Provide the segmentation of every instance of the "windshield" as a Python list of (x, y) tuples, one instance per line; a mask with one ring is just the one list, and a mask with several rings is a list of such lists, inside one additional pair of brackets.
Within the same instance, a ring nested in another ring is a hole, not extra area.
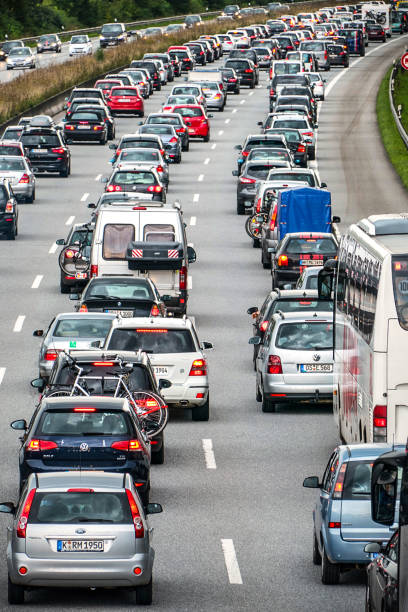
[(23, 47), (23, 43), (20, 41), (10, 41), (2, 44), (1, 48), (6, 52), (10, 51), (10, 49), (18, 47)]
[(22, 153), (20, 147), (16, 145), (4, 145), (0, 144), (0, 155), (22, 155)]
[(279, 134), (285, 136), (286, 141), (289, 142), (298, 142), (301, 140), (300, 133), (295, 130), (276, 129), (274, 128), (270, 131), (268, 131), (268, 133)]
[(332, 348), (333, 342), (333, 326), (331, 322), (306, 322), (301, 322), (285, 323), (280, 325), (275, 342), (275, 347), (289, 350), (328, 350)]
[(393, 256), (392, 261), (392, 270), (394, 293), (394, 297), (399, 323), (403, 329), (408, 330), (408, 256), (404, 255), (399, 256)]
[(21, 140), (24, 146), (48, 146), (46, 147), (55, 146), (61, 146), (57, 135), (51, 134), (26, 134), (22, 133)]
[(278, 128), (283, 127), (299, 129), (305, 129), (309, 127), (308, 124), (307, 120), (297, 119), (277, 119), (277, 120), (273, 122), (273, 126)]
[(181, 86), (173, 88), (172, 95), (185, 94), (189, 94), (194, 96), (198, 96), (200, 95), (200, 91), (197, 87), (185, 86)]
[(161, 135), (175, 135), (174, 133), (174, 129), (172, 126), (168, 125), (148, 124), (150, 125), (145, 125), (141, 127), (139, 131), (143, 134), (145, 133), (149, 133)]
[(290, 161), (288, 152), (282, 149), (255, 149), (250, 152), (248, 157), (248, 161), (251, 160), (271, 160), (286, 161)]
[(112, 334), (108, 349), (136, 351), (140, 348), (159, 354), (172, 353), (194, 353), (196, 350), (190, 330), (164, 329), (160, 329), (149, 327), (148, 328), (126, 329), (115, 329)]
[(270, 316), (278, 311), (286, 312), (317, 311), (321, 312), (333, 310), (333, 300), (321, 300), (313, 298), (303, 297), (298, 299), (290, 298), (280, 298), (272, 302), (272, 309), (268, 316)]
[(88, 41), (88, 37), (85, 35), (78, 35), (76, 36), (72, 36), (71, 40), (71, 44), (76, 44), (87, 43)]
[(182, 116), (187, 117), (202, 117), (203, 115), (202, 110), (199, 108), (190, 108), (183, 107), (179, 108), (175, 108), (174, 111)]
[[(30, 511), (29, 522), (35, 524), (97, 523), (132, 524), (132, 519), (129, 502), (125, 492), (55, 492), (50, 493), (42, 492), (36, 492)], [(99, 551), (98, 542), (92, 542), (92, 548), (87, 549), (79, 548), (79, 543), (75, 541), (58, 540), (58, 552), (74, 551), (77, 544), (79, 553)]]
[(291, 74), (294, 75), (301, 71), (301, 67), (300, 63), (294, 63), (287, 62), (279, 64), (273, 66), (273, 71), (275, 75), (287, 74)]
[(121, 34), (122, 32), (122, 28), (120, 25), (116, 24), (107, 24), (102, 27), (101, 32), (103, 34)]
[(130, 171), (120, 170), (116, 172), (111, 182), (117, 184), (132, 185), (156, 185), (156, 180), (154, 175), (152, 172), (144, 171)]
[(118, 96), (133, 97), (137, 97), (138, 95), (138, 91), (133, 89), (129, 89), (113, 87), (111, 90), (111, 96)]
[(111, 319), (96, 319), (84, 318), (82, 319), (75, 318), (71, 319), (63, 319), (58, 322), (53, 332), (52, 337), (57, 338), (105, 338), (111, 326)]
[(146, 125), (156, 124), (175, 125), (180, 125), (180, 121), (179, 118), (170, 116), (165, 114), (164, 114), (156, 116), (150, 117), (149, 117), (146, 123)]
[(292, 254), (326, 254), (336, 254), (337, 250), (337, 246), (333, 239), (324, 237), (325, 238), (303, 238), (297, 237), (295, 238), (290, 238), (285, 247), (285, 252)]
[(129, 162), (133, 161), (146, 162), (156, 162), (160, 161), (159, 154), (158, 150), (152, 150), (144, 149), (140, 150), (130, 150), (122, 151), (118, 159), (118, 162)]
[(31, 52), (29, 48), (23, 47), (17, 47), (19, 48), (15, 48), (11, 49), (10, 54), (9, 52), (9, 57), (18, 56), (27, 56), (31, 55)]
[(95, 281), (90, 285), (83, 296), (83, 302), (94, 298), (99, 299), (104, 298), (115, 297), (121, 299), (154, 299), (152, 291), (149, 285), (142, 281), (127, 279), (123, 281), (113, 281), (108, 279), (105, 281)]
[(36, 430), (36, 435), (57, 436), (87, 436), (92, 435), (96, 436), (101, 435), (129, 435), (131, 431), (127, 413), (105, 409), (83, 412), (73, 409), (45, 411)]

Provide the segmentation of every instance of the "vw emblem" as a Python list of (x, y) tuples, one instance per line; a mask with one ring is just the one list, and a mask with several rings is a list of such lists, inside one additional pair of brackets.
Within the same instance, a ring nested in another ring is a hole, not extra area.
[(313, 355), (313, 360), (317, 362), (318, 361), (320, 360), (320, 355), (316, 354)]
[(117, 305), (120, 306), (122, 305), (121, 301), (118, 301)]
[(80, 451), (88, 451), (89, 449), (89, 447), (87, 443), (83, 442), (84, 443), (81, 443), (80, 447)]
[(86, 533), (86, 530), (82, 528), (78, 528), (80, 529), (76, 529), (75, 532), (75, 533), (79, 534), (83, 534)]

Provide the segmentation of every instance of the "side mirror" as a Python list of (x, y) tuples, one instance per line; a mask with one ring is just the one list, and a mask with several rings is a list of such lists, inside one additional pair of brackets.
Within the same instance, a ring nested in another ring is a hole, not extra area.
[(242, 149), (242, 145), (235, 145), (234, 148), (236, 150), (241, 151)]
[(40, 393), (41, 392), (43, 391), (45, 386), (45, 382), (44, 379), (40, 378), (36, 378), (38, 379), (33, 379), (30, 383), (32, 387), (38, 389)]
[(209, 119), (210, 118), (213, 118), (215, 116), (212, 114), (208, 114)]
[(364, 548), (364, 552), (369, 553), (374, 553), (374, 554), (382, 552), (381, 551), (381, 545), (377, 542), (371, 542), (367, 544), (366, 544)]
[(231, 176), (238, 176), (238, 172), (237, 170), (233, 170), (231, 174), (233, 175)]
[(266, 87), (269, 91), (271, 89), (271, 85), (267, 85), (268, 86)]
[(90, 203), (86, 206), (91, 209), (96, 209), (97, 205), (96, 204), (91, 202), (92, 203)]
[(64, 246), (66, 243), (65, 239), (61, 238), (56, 240), (56, 244), (60, 246)]
[(76, 301), (80, 299), (79, 296), (79, 294), (73, 293), (72, 293), (69, 295), (69, 299), (72, 301)]
[(14, 503), (10, 502), (1, 502), (0, 505), (0, 512), (3, 513), (11, 514), (15, 514), (16, 510)]
[(146, 506), (145, 510), (146, 514), (153, 514), (162, 513), (163, 511), (161, 504), (157, 503), (150, 503)]
[(338, 216), (333, 216), (332, 221), (332, 223), (341, 223), (341, 218)]
[(194, 248), (190, 246), (188, 246), (187, 249), (187, 255), (188, 263), (192, 263), (196, 262), (197, 257), (196, 252)]
[(308, 488), (320, 488), (319, 478), (316, 476), (312, 476), (310, 477), (306, 477), (303, 482), (303, 487)]
[(108, 181), (108, 178), (107, 177), (103, 177), (100, 179), (101, 183), (105, 183), (105, 185)]
[(323, 78), (323, 80), (322, 78), (323, 82), (327, 82), (327, 79)]
[(254, 336), (249, 339), (248, 344), (255, 345), (257, 345), (261, 344), (261, 338), (258, 336)]
[(247, 309), (247, 314), (251, 314), (250, 315), (254, 314), (258, 312), (258, 308), (254, 306), (255, 307), (251, 307)]
[(259, 121), (258, 120), (257, 125), (262, 126), (263, 126), (263, 122), (261, 121)]
[(159, 389), (166, 389), (171, 387), (172, 385), (172, 384), (169, 380), (165, 379), (159, 379), (158, 384)]
[(36, 337), (42, 337), (44, 333), (44, 331), (42, 330), (36, 330), (33, 332), (33, 336)]
[(113, 143), (112, 142), (109, 146), (109, 149), (114, 150), (116, 150), (118, 147), (118, 145)]
[(327, 188), (327, 184), (326, 182), (322, 182), (321, 184), (321, 188)]
[(143, 121), (139, 121), (138, 124), (139, 125), (143, 125), (144, 122)]
[(316, 123), (314, 127), (317, 129), (319, 127), (317, 123)]
[(273, 247), (269, 247), (268, 249), (268, 253), (271, 253), (272, 254), (276, 252), (276, 248), (272, 246)]
[(201, 348), (205, 350), (210, 350), (214, 348), (213, 344), (212, 343), (207, 341), (203, 341), (201, 344)]
[(27, 430), (27, 424), (25, 420), (23, 419), (19, 420), (16, 420), (12, 422), (11, 422), (10, 426), (15, 430)]

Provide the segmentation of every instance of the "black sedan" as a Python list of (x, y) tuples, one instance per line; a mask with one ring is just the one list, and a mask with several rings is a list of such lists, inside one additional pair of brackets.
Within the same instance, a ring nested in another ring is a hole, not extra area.
[(368, 565), (367, 570), (366, 605), (365, 610), (369, 612), (381, 611), (382, 612), (398, 612), (399, 608), (398, 601), (398, 563), (399, 533), (397, 530), (389, 541), (383, 552), (379, 544), (374, 542), (366, 545), (365, 550), (375, 555), (373, 561)]
[(92, 111), (82, 111), (78, 110), (73, 113), (69, 119), (69, 121), (64, 124), (64, 134), (66, 142), (71, 143), (73, 142), (96, 141), (102, 145), (106, 144), (108, 137), (108, 128), (105, 122), (97, 112)]
[(71, 157), (69, 148), (67, 147), (58, 130), (50, 128), (27, 127), (23, 129), (20, 139), (24, 147), (25, 155), (30, 162), (34, 172), (57, 172), (63, 177), (68, 177), (71, 170)]
[[(252, 208), (255, 197), (257, 181), (265, 181), (271, 169), (278, 167), (290, 168), (288, 152), (280, 149), (272, 150), (260, 149), (266, 153), (266, 157), (264, 158), (249, 160), (243, 165), (241, 174), (238, 179), (237, 184), (237, 214), (244, 214)], [(232, 171), (233, 176), (238, 176), (238, 171)]]
[(125, 277), (118, 277), (100, 278), (96, 277), (91, 279), (85, 288), (80, 299), (78, 294), (70, 294), (70, 300), (80, 300), (75, 309), (81, 312), (104, 312), (117, 314), (123, 317), (166, 316), (166, 308), (154, 284), (150, 279)]
[(328, 45), (327, 50), (330, 60), (331, 66), (338, 66), (336, 65), (342, 66), (346, 68), (349, 66), (349, 56), (347, 50), (346, 51), (342, 45)]
[(227, 88), (227, 92), (231, 92), (237, 95), (240, 93), (240, 82), (237, 74), (233, 68), (224, 67), (226, 68), (221, 68), (221, 70), (223, 81)]
[(296, 167), (297, 166), (306, 168), (308, 165), (308, 143), (304, 140), (300, 131), (294, 128), (270, 128), (272, 129), (267, 129), (265, 133), (269, 135), (281, 135), (285, 137), (287, 145), (293, 156)]

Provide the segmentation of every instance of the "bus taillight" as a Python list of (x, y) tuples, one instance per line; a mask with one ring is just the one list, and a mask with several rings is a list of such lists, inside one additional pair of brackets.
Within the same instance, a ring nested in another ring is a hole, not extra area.
[(384, 441), (386, 437), (387, 421), (387, 405), (375, 405), (373, 412), (373, 441), (376, 442)]

